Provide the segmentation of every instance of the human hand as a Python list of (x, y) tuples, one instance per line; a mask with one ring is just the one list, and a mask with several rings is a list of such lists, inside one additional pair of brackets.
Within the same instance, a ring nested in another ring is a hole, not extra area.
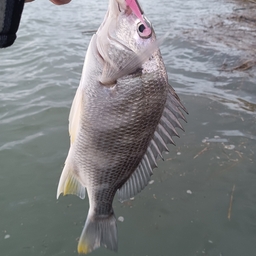
[[(0, 0), (0, 48), (3, 48), (8, 47), (12, 45), (16, 39), (16, 33), (19, 27), (19, 25), (24, 5), (24, 3), (31, 2), (35, 0), (19, 0), (11, 1), (10, 5), (6, 4), (11, 0)], [(68, 3), (72, 0), (50, 0), (53, 4), (58, 5), (63, 5)]]
[[(69, 3), (71, 0), (50, 0), (51, 2), (57, 5), (61, 5)], [(33, 0), (25, 0), (25, 3), (35, 1)]]

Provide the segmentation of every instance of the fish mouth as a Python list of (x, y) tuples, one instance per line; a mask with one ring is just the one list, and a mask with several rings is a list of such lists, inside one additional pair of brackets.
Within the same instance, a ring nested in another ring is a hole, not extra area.
[(111, 16), (113, 16), (112, 15), (116, 17), (122, 12), (126, 13), (128, 16), (132, 14), (136, 16), (139, 21), (138, 32), (141, 38), (148, 38), (151, 36), (152, 32), (152, 28), (151, 24), (148, 20), (144, 15), (144, 13), (140, 5), (137, 0), (110, 0), (109, 5), (108, 11)]
[(144, 26), (140, 26), (143, 27), (143, 31), (140, 32), (143, 32), (143, 37), (148, 37), (150, 36), (152, 32), (151, 29), (151, 25), (149, 21), (147, 19), (143, 14), (143, 11), (138, 1), (136, 0), (125, 0), (127, 7), (129, 7), (131, 11), (135, 14), (142, 24)]

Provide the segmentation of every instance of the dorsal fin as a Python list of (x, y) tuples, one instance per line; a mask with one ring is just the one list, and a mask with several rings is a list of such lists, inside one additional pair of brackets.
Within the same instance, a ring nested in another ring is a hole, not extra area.
[(162, 154), (163, 151), (168, 151), (167, 144), (174, 144), (175, 146), (172, 136), (179, 136), (175, 128), (179, 128), (184, 130), (178, 119), (178, 118), (186, 120), (181, 110), (182, 109), (187, 112), (184, 106), (180, 102), (178, 97), (172, 87), (169, 91), (166, 104), (161, 118), (153, 136), (149, 144), (146, 152), (137, 168), (134, 172), (122, 187), (118, 190), (119, 199), (121, 202), (129, 199), (133, 197), (147, 186), (153, 173), (153, 169), (157, 167), (157, 160), (159, 155), (164, 161)]

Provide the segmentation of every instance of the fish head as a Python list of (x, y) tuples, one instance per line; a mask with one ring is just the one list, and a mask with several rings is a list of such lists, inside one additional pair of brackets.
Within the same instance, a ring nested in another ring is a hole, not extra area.
[(97, 37), (96, 42), (98, 52), (102, 60), (104, 65), (100, 81), (104, 84), (112, 83), (121, 77), (135, 72), (137, 69), (141, 68), (142, 65), (158, 48), (157, 44), (155, 43), (156, 39), (154, 31), (150, 22), (143, 13), (141, 8), (136, 0), (110, 0), (107, 13), (103, 22), (96, 33)]
[(153, 32), (151, 24), (144, 14), (140, 6), (136, 0), (110, 0), (107, 13), (105, 19), (102, 24), (98, 30), (97, 35), (107, 36), (105, 38), (118, 40), (123, 43), (128, 47), (135, 51), (139, 48), (139, 46), (151, 41)]

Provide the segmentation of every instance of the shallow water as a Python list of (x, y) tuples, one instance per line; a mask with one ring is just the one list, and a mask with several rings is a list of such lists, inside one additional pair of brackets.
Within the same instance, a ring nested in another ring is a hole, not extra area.
[[(159, 37), (170, 32), (161, 49), (171, 83), (189, 112), (188, 123), (184, 125), (186, 132), (180, 132), (180, 139), (175, 139), (176, 147), (171, 146), (164, 162), (160, 162), (152, 177), (153, 182), (131, 201), (124, 203), (114, 202), (114, 209), (117, 217), (123, 216), (124, 222), (118, 221), (119, 239), (119, 255), (128, 256), (142, 255), (146, 256), (161, 255), (189, 256), (196, 255), (219, 256), (229, 256), (254, 255), (256, 251), (256, 166), (255, 162), (256, 140), (255, 124), (256, 120), (256, 88), (255, 69), (248, 72), (224, 72), (220, 70), (223, 63), (235, 63), (244, 55), (242, 51), (196, 37), (191, 39), (182, 31), (192, 28), (202, 29), (201, 19), (220, 13), (230, 13), (235, 5), (220, 0), (207, 2), (200, 0), (186, 1), (150, 1), (143, 0), (142, 4)], [(59, 178), (69, 148), (68, 117), (70, 106), (80, 79), (85, 53), (93, 31), (97, 29), (103, 18), (108, 1), (90, 1), (74, 0), (69, 5), (61, 7), (54, 6), (46, 1), (37, 1), (26, 5), (16, 43), (10, 48), (0, 51), (0, 210), (0, 241), (1, 255), (76, 255), (77, 240), (81, 233), (88, 210), (88, 199), (82, 200), (74, 196), (61, 197), (56, 201), (56, 191)], [(112, 252), (102, 248), (95, 251), (90, 255), (116, 255)]]

